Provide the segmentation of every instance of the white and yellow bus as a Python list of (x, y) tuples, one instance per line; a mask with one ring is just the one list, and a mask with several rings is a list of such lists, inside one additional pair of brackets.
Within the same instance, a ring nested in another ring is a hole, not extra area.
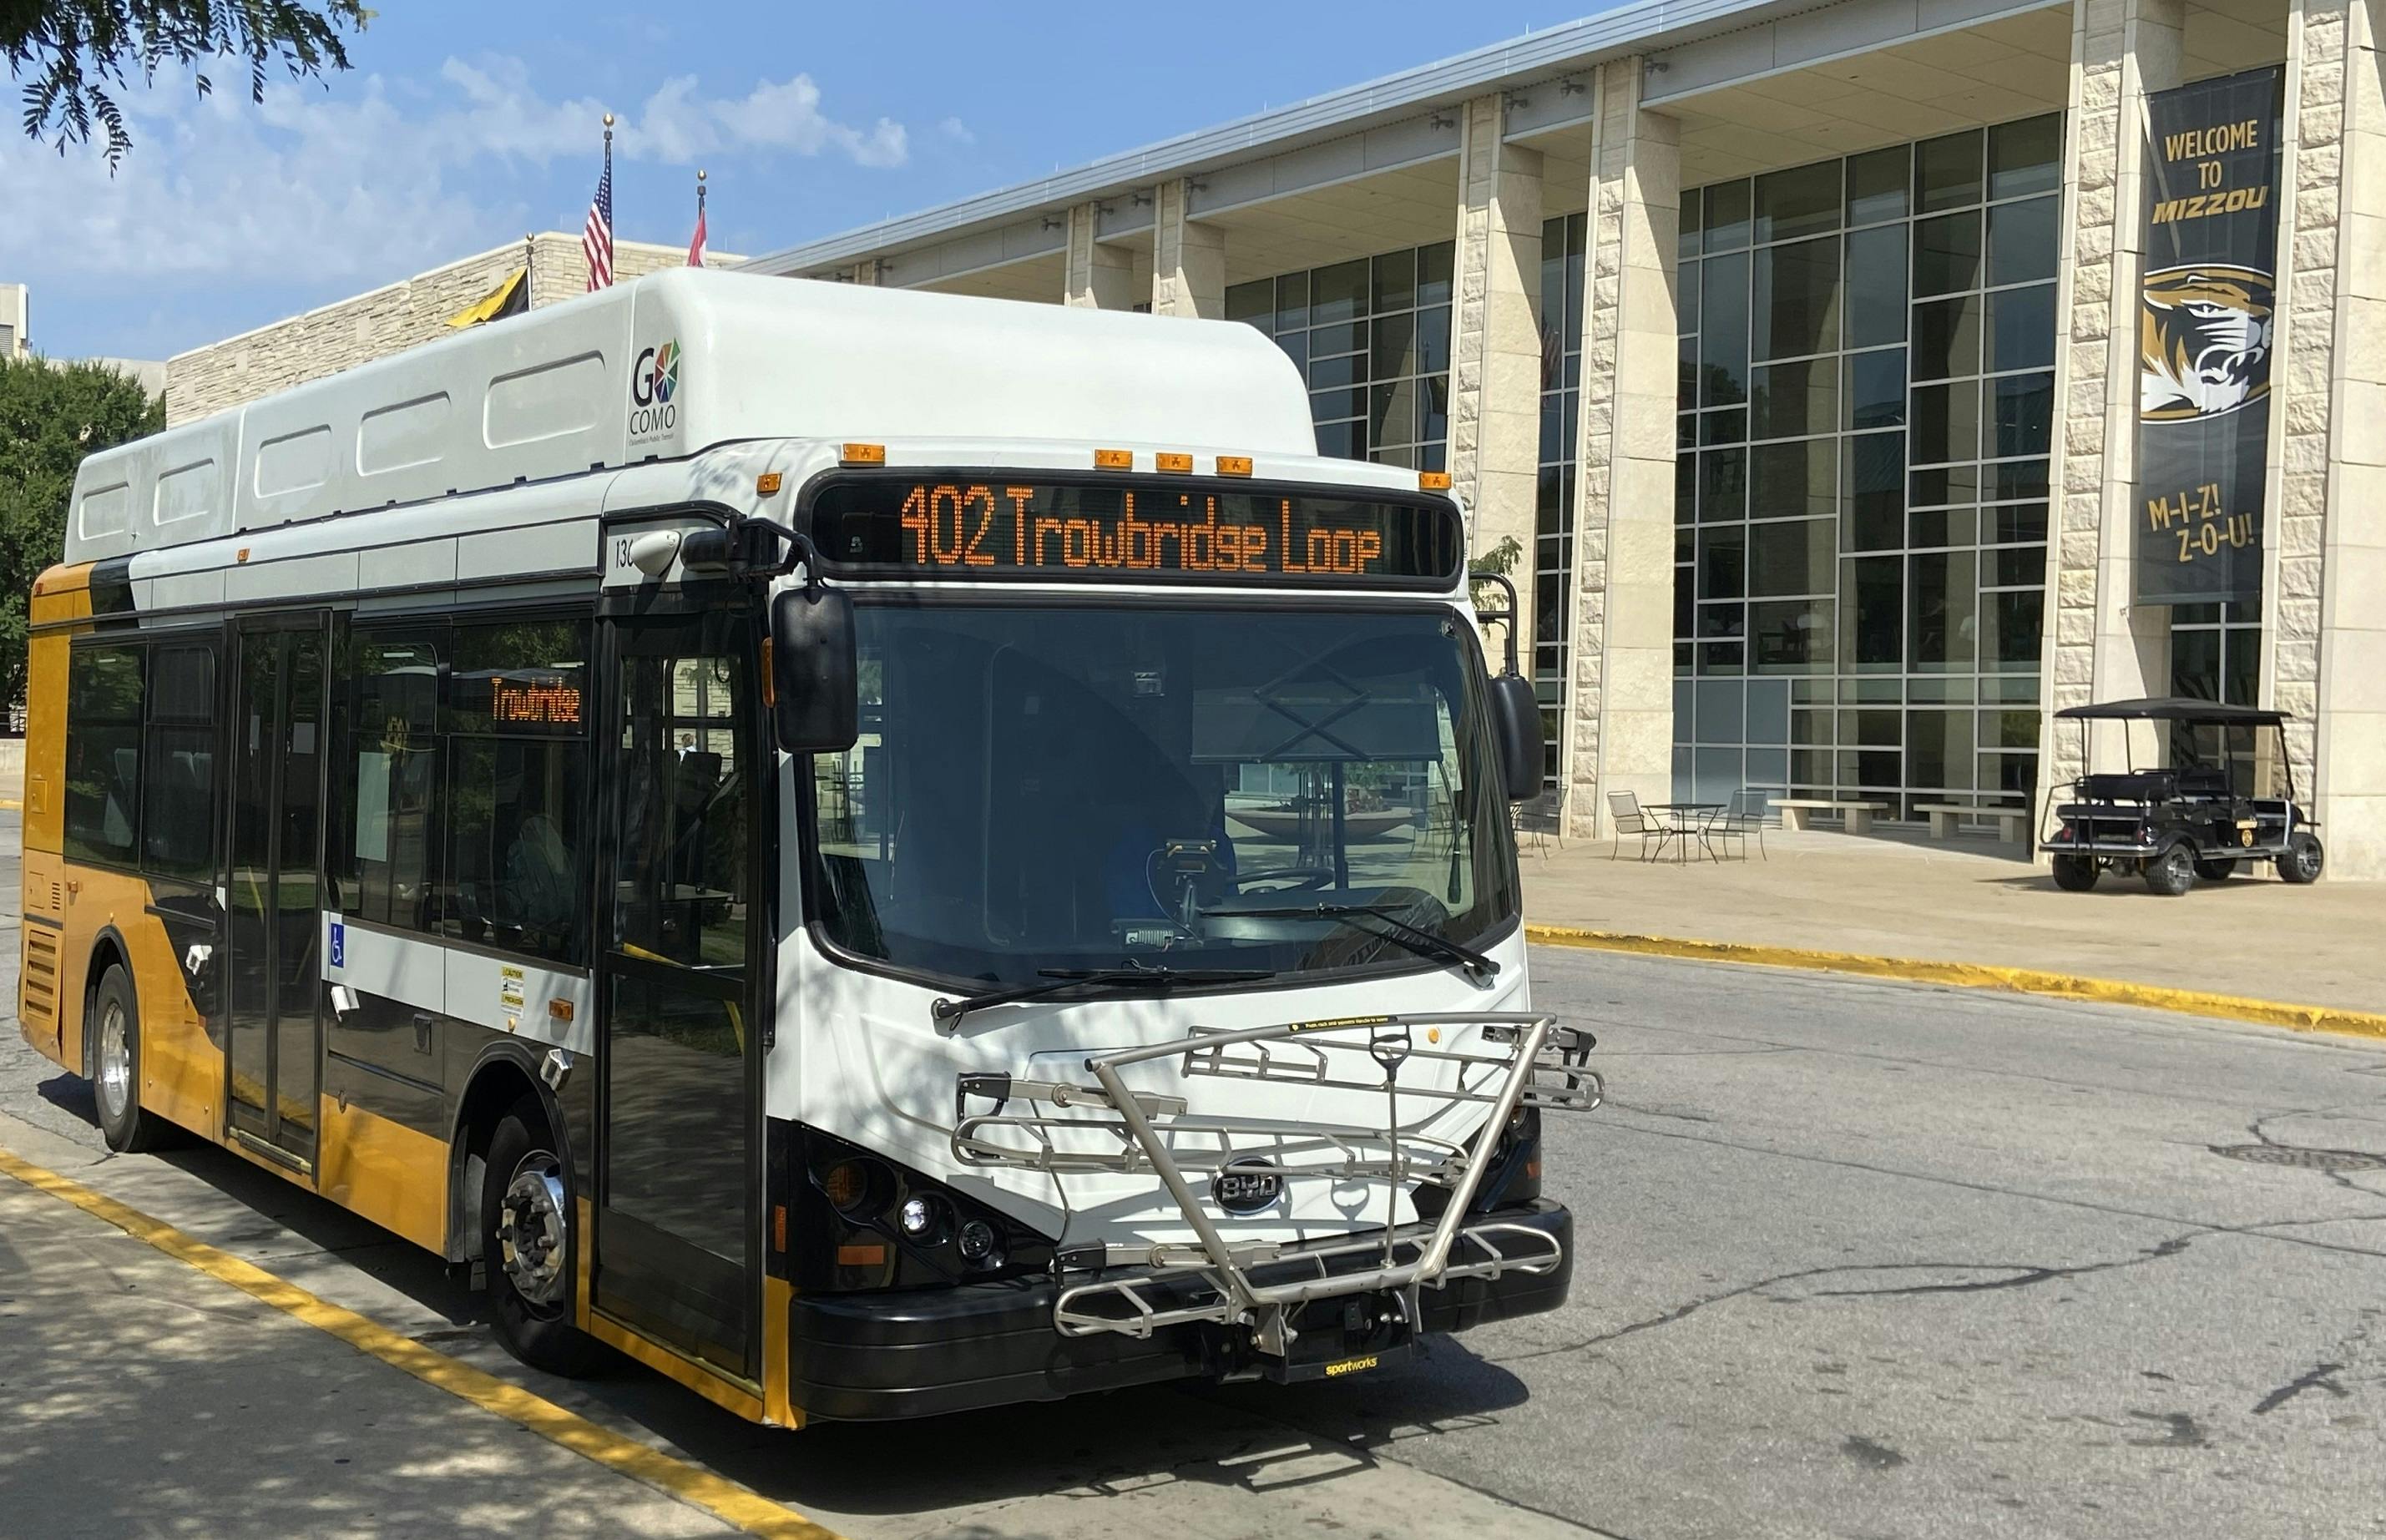
[(1568, 1286), (1570, 1215), (1540, 1194), (1540, 1113), (1596, 1103), (1589, 1036), (1531, 1009), (1509, 802), (1538, 790), (1540, 730), (1526, 682), (1487, 670), (1467, 595), (1463, 514), (1440, 477), (1317, 457), (1299, 371), (1248, 328), (687, 270), (512, 319), (91, 457), (75, 483), (65, 558), (33, 591), (21, 1027), (37, 1049), (94, 1082), (106, 1139), (134, 1149), (178, 1130), (218, 1144), (472, 1271), (505, 1344), (529, 1363), (571, 1372), (609, 1345), (750, 1419), (913, 1416), (1182, 1376), (1313, 1378), (1388, 1362), (1423, 1333), (1557, 1306)]

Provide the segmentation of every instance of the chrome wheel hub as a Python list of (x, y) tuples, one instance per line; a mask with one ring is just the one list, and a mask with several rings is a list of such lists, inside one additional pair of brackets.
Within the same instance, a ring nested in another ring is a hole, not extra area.
[(110, 1000), (103, 1015), (98, 1036), (95, 1086), (104, 1109), (111, 1120), (123, 1118), (132, 1102), (132, 1060), (126, 1015), (120, 1002)]
[(502, 1197), (496, 1230), (499, 1258), (515, 1291), (534, 1307), (559, 1305), (565, 1292), (567, 1251), (566, 1198), (559, 1161), (550, 1152), (534, 1151), (518, 1165)]

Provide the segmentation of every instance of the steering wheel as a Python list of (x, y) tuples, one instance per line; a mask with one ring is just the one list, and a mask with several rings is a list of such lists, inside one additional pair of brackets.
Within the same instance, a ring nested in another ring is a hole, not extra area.
[[(1331, 868), (1290, 867), (1262, 871), (1237, 877), (1237, 893), (1287, 893), (1318, 891), (1333, 885), (1337, 876)], [(1282, 884), (1254, 888), (1257, 883)]]

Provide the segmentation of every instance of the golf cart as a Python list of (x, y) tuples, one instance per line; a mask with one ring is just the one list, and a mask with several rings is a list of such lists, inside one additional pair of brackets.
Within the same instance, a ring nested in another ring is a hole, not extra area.
[[(2325, 853), (2309, 820), (2295, 799), (2292, 770), (2283, 748), (2284, 712), (2182, 698), (2150, 698), (2088, 705), (2057, 711), (2056, 719), (2078, 721), (2084, 772), (2053, 808), (2058, 826), (2040, 847), (2052, 857), (2053, 881), (2066, 891), (2088, 891), (2106, 868), (2138, 872), (2155, 894), (2182, 895), (2199, 880), (2226, 880), (2246, 860), (2271, 860), (2283, 882), (2311, 883), (2320, 875)], [(2125, 769), (2096, 773), (2091, 755), (2091, 723), (2121, 722)], [(2137, 769), (2139, 735), (2132, 723), (2157, 723), (2151, 758), (2158, 768)]]

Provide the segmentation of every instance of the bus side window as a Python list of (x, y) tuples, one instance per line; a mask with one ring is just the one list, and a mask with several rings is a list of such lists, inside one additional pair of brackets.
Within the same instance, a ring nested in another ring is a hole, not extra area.
[(454, 627), (440, 721), (448, 754), (446, 813), (448, 845), (441, 929), (446, 934), (559, 963), (585, 964), (589, 956), (584, 855), (588, 792), (590, 624), (583, 618)]
[(210, 646), (160, 645), (154, 651), (148, 696), (149, 720), (143, 788), (143, 870), (153, 877), (201, 886), (213, 883), (215, 867), (215, 828), (217, 680), (215, 654)]
[(444, 632), (358, 635), (345, 651), (354, 700), (344, 726), (345, 795), (340, 834), (333, 841), (345, 912), (364, 920), (426, 933), (435, 929), (437, 833), (434, 818), (444, 800), (437, 729), (437, 704), (446, 639)]
[(71, 653), (69, 685), (64, 847), (68, 859), (131, 868), (136, 866), (145, 649), (138, 646), (79, 646)]

